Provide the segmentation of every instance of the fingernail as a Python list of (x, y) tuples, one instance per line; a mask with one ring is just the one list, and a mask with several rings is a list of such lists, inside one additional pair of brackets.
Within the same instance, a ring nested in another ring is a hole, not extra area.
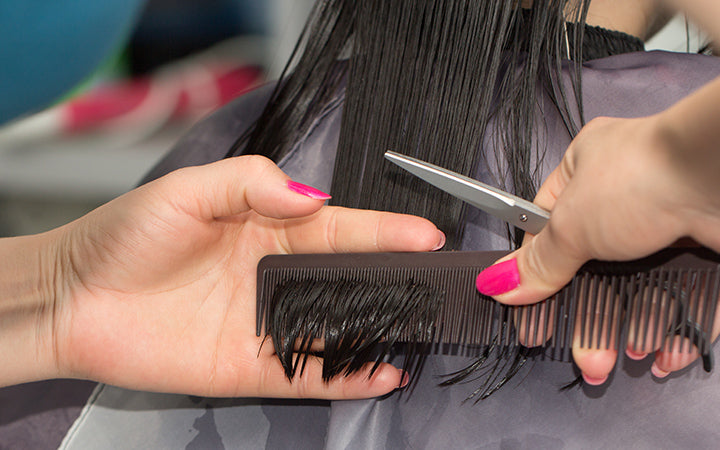
[(478, 291), (483, 294), (489, 296), (493, 296), (503, 294), (512, 290), (519, 286), (520, 282), (520, 278), (516, 259), (511, 259), (491, 266), (481, 272), (476, 279), (476, 286)]
[(604, 384), (607, 380), (609, 376), (605, 376), (601, 378), (594, 378), (590, 377), (584, 373), (582, 373), (582, 376), (585, 382), (590, 385), (597, 386)]
[(287, 181), (287, 187), (294, 192), (299, 194), (304, 195), (313, 199), (323, 200), (327, 200), (331, 198), (330, 195), (310, 186), (290, 180)]
[(644, 359), (647, 355), (646, 353), (635, 352), (635, 351), (630, 349), (626, 349), (625, 353), (630, 359), (635, 360), (640, 360)]
[(661, 379), (666, 377), (671, 373), (661, 369), (658, 367), (656, 362), (654, 362), (651, 367), (651, 373), (657, 378), (661, 378)]
[(409, 383), (409, 376), (408, 372), (404, 372), (403, 375), (399, 388), (403, 388), (407, 386)]
[(442, 231), (438, 230), (439, 238), (438, 244), (431, 251), (435, 251), (439, 250), (444, 247), (444, 246), (446, 242), (446, 237), (444, 233)]

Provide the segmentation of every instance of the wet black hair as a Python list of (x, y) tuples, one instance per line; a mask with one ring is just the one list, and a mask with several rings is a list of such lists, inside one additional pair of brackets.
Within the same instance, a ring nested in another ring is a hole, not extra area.
[[(470, 176), (480, 160), (493, 168), (498, 186), (507, 186), (519, 196), (532, 199), (540, 182), (537, 169), (545, 151), (536, 139), (538, 98), (542, 91), (547, 92), (561, 115), (571, 136), (578, 132), (582, 115), (580, 74), (583, 46), (584, 26), (589, 0), (584, 0), (570, 12), (565, 0), (535, 0), (531, 9), (519, 9), (513, 0), (432, 0), (321, 0), (316, 4), (297, 47), (259, 121), (233, 145), (227, 156), (250, 152), (265, 155), (278, 163), (308, 131), (315, 117), (337, 97), (338, 89), (346, 89), (343, 118), (332, 186), (333, 204), (423, 215), (437, 224), (448, 235), (447, 249), (458, 249), (462, 235), (463, 203), (398, 172), (383, 160), (383, 152), (389, 149), (423, 159)], [(574, 60), (572, 91), (567, 93), (560, 80), (562, 65)], [(522, 233), (514, 233), (514, 244), (521, 242)]]
[[(260, 119), (234, 143), (227, 156), (249, 153), (262, 154), (279, 163), (307, 133), (318, 116), (344, 92), (343, 116), (331, 189), (334, 205), (416, 214), (430, 219), (447, 234), (446, 250), (459, 249), (463, 234), (463, 203), (401, 172), (384, 161), (383, 154), (388, 148), (470, 176), (480, 162), (491, 169), (497, 185), (531, 200), (540, 182), (538, 169), (546, 151), (537, 132), (541, 129), (539, 109), (550, 107), (558, 111), (570, 136), (576, 135), (582, 124), (582, 96), (580, 75), (588, 0), (582, 0), (571, 11), (565, 0), (535, 0), (531, 8), (523, 9), (513, 0), (319, 0), (315, 6), (301, 38)], [(286, 307), (275, 309), (278, 325), (272, 337), (289, 377), (304, 365), (313, 339), (320, 336), (328, 318), (313, 313), (319, 297), (343, 310), (357, 308), (336, 285), (317, 290), (317, 286), (290, 287)], [(373, 349), (355, 345), (366, 341), (369, 330), (379, 346), (394, 340), (375, 324), (393, 324), (398, 311), (395, 303), (386, 301), (387, 309), (375, 304), (366, 308), (376, 320), (371, 327), (366, 321), (342, 322), (344, 338), (325, 343), (326, 377), (358, 369)], [(450, 384), (472, 377), (489, 358), (497, 362), (477, 392), (481, 399), (495, 391), (523, 366), (527, 354), (517, 349), (512, 352), (499, 351), (481, 355), (477, 363), (447, 379)], [(411, 342), (408, 360), (416, 367), (422, 367), (421, 346)], [(520, 245), (522, 232), (507, 229), (512, 245)], [(570, 89), (562, 82), (562, 71), (570, 65)], [(551, 99), (550, 105), (539, 102), (543, 93)], [(304, 358), (294, 351), (299, 341)], [(352, 292), (365, 290), (352, 284)], [(293, 320), (304, 317), (300, 326)]]

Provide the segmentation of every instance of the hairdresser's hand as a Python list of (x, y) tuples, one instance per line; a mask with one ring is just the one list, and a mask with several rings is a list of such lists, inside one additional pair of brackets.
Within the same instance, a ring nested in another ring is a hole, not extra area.
[[(720, 177), (716, 171), (720, 164), (720, 152), (708, 152), (701, 161), (688, 161), (683, 146), (678, 146), (665, 132), (662, 115), (638, 119), (596, 119), (589, 123), (570, 145), (560, 165), (552, 172), (539, 191), (534, 203), (552, 211), (550, 222), (536, 237), (529, 236), (521, 248), (479, 276), (477, 287), (505, 304), (524, 304), (536, 302), (551, 296), (568, 282), (583, 263), (591, 259), (608, 260), (629, 260), (639, 258), (671, 245), (679, 238), (689, 236), (705, 246), (720, 250)], [(572, 354), (586, 381), (592, 384), (603, 384), (614, 365), (618, 353), (614, 351), (580, 349), (577, 337)], [(689, 364), (698, 354), (662, 352), (657, 351), (652, 371), (657, 376), (664, 376)], [(658, 349), (645, 347), (638, 352), (629, 351), (628, 356), (638, 359)]]
[(321, 360), (311, 360), (302, 377), (289, 383), (268, 341), (260, 349), (261, 339), (255, 336), (255, 294), (257, 262), (266, 254), (325, 252), (428, 251), (442, 244), (443, 236), (430, 222), (416, 217), (322, 206), (327, 196), (303, 185), (288, 185), (288, 177), (266, 158), (240, 157), (200, 167), (182, 169), (124, 195), (79, 220), (55, 231), (59, 239), (57, 276), (61, 288), (52, 307), (52, 324), (39, 332), (50, 332), (59, 376), (87, 378), (135, 389), (185, 393), (209, 396), (247, 396), (337, 398), (373, 397), (392, 391), (404, 381), (402, 371), (384, 363), (369, 381), (367, 371), (326, 384), (321, 381)]

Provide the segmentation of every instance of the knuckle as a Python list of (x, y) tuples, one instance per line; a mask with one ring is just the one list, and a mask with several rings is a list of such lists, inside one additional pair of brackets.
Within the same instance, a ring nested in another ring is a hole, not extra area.
[(376, 217), (374, 221), (373, 227), (372, 240), (373, 238), (372, 244), (374, 249), (379, 251), (383, 250), (385, 246), (383, 240), (384, 242), (382, 235), (384, 227), (383, 224), (386, 216), (382, 215)]
[(198, 169), (195, 167), (185, 167), (172, 171), (152, 182), (164, 187), (181, 186), (186, 184), (186, 180), (190, 179), (194, 177), (194, 173)]
[(572, 260), (572, 262), (586, 259), (585, 252), (580, 244), (583, 240), (580, 235), (584, 231), (577, 227), (583, 225), (580, 223), (575, 223), (574, 217), (576, 208), (568, 207), (565, 203), (559, 202), (557, 206), (553, 211), (553, 216), (546, 226), (549, 240), (549, 244), (559, 257)]
[(266, 157), (259, 155), (245, 155), (236, 157), (237, 171), (248, 175), (253, 178), (262, 179), (281, 171), (275, 163)]
[(312, 398), (312, 393), (311, 378), (308, 372), (304, 372), (295, 382), (296, 390), (295, 392), (298, 398), (305, 399)]
[(599, 116), (592, 119), (586, 124), (584, 128), (588, 130), (595, 130), (596, 128), (600, 128), (610, 123), (615, 119), (605, 116)]
[(336, 253), (340, 251), (339, 244), (339, 235), (338, 237), (339, 229), (339, 219), (340, 209), (334, 208), (330, 210), (329, 215), (327, 220), (326, 237), (326, 241), (329, 248), (331, 252)]
[(576, 244), (572, 234), (562, 226), (562, 220), (557, 220), (555, 216), (546, 226), (542, 233), (529, 242), (528, 250), (522, 253), (522, 277), (528, 277), (535, 286), (549, 294), (556, 291), (569, 281), (573, 274), (575, 268), (579, 267), (582, 258)]
[(533, 279), (539, 282), (543, 282), (547, 281), (548, 272), (546, 266), (546, 260), (544, 256), (536, 244), (538, 240), (533, 240), (530, 244), (530, 251), (524, 253), (525, 257), (523, 267), (525, 276), (529, 275)]
[(260, 155), (244, 155), (237, 157), (238, 164), (241, 164), (251, 171), (263, 172), (276, 166), (270, 159)]

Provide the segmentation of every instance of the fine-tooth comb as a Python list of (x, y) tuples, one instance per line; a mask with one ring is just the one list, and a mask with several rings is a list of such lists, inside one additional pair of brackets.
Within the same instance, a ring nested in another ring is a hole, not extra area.
[(525, 343), (537, 343), (550, 358), (568, 360), (573, 343), (592, 349), (678, 349), (685, 352), (696, 350), (703, 356), (704, 370), (711, 370), (711, 340), (720, 288), (720, 255), (704, 248), (670, 248), (643, 259), (629, 262), (588, 262), (566, 287), (545, 302), (526, 306), (505, 306), (477, 292), (475, 285), (476, 275), (507, 252), (464, 252), (274, 255), (263, 258), (258, 265), (257, 314), (257, 334), (271, 337), (289, 379), (303, 369), (317, 339), (325, 341), (323, 378), (355, 372), (366, 362), (379, 362), (396, 342), (409, 343), (412, 357), (404, 363), (418, 370), (428, 353), (478, 355), (491, 349), (513, 349)]

